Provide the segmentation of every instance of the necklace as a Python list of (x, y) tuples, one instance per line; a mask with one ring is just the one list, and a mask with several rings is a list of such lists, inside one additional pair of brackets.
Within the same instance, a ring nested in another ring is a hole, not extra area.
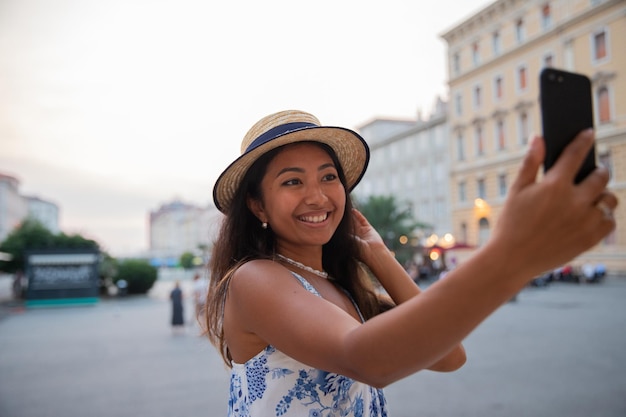
[(328, 273), (324, 271), (320, 271), (306, 265), (280, 254), (277, 254), (278, 257), (288, 263), (303, 270), (307, 271), (322, 278), (327, 279), (333, 279), (329, 277)]

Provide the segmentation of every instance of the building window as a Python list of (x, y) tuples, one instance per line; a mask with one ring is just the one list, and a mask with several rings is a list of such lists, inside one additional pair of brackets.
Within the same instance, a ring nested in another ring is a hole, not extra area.
[(517, 72), (517, 81), (518, 91), (522, 92), (526, 90), (527, 88), (527, 70), (526, 66), (519, 66)]
[(529, 125), (528, 114), (525, 112), (521, 112), (518, 117), (518, 127), (519, 143), (522, 145), (526, 145), (528, 142), (529, 129)]
[(477, 180), (477, 197), (484, 200), (486, 199), (486, 191), (485, 180), (481, 178)]
[(495, 101), (499, 101), (502, 100), (503, 96), (503, 80), (502, 76), (497, 76), (494, 80), (494, 97)]
[(457, 148), (457, 158), (460, 162), (461, 161), (465, 160), (465, 151), (464, 138), (462, 133), (458, 133), (456, 140)]
[(515, 34), (516, 40), (518, 44), (523, 42), (525, 37), (524, 20), (521, 18), (516, 21), (515, 26)]
[(431, 178), (430, 171), (430, 167), (426, 164), (424, 164), (420, 166), (419, 171), (419, 177), (420, 185), (423, 187), (427, 187), (430, 182)]
[(391, 189), (392, 193), (396, 193), (397, 192), (402, 188), (400, 185), (400, 177), (399, 173), (392, 173), (390, 177), (391, 183)]
[(596, 99), (598, 108), (598, 118), (600, 123), (607, 123), (611, 121), (610, 98), (608, 89), (605, 85), (597, 89), (597, 95)]
[(480, 86), (475, 86), (474, 91), (473, 98), (474, 96), (474, 107), (477, 109), (481, 107), (482, 101), (482, 91)]
[(490, 228), (488, 219), (484, 218), (479, 219), (478, 225), (479, 229), (478, 243), (480, 247), (481, 246), (483, 245), (488, 241), (490, 234)]
[(492, 35), (492, 47), (494, 56), (496, 56), (500, 55), (501, 51), (501, 37), (499, 31), (495, 31)]
[(463, 181), (462, 181), (458, 183), (458, 189), (459, 201), (461, 202), (465, 202), (467, 201), (466, 188), (466, 183)]
[(476, 151), (476, 155), (479, 156), (484, 154), (484, 139), (483, 130), (481, 126), (476, 126), (475, 129), (475, 139)]
[(601, 61), (607, 58), (608, 54), (607, 53), (607, 39), (606, 32), (603, 30), (593, 34), (593, 57), (595, 62)]
[(497, 146), (498, 150), (502, 150), (506, 149), (506, 142), (505, 127), (503, 118), (496, 121), (496, 134)]
[(498, 177), (498, 188), (499, 196), (501, 197), (505, 197), (507, 192), (507, 178), (506, 174), (499, 174)]
[(435, 211), (434, 215), (435, 217), (444, 218), (448, 215), (448, 206), (443, 198), (437, 198), (435, 202)]
[(476, 66), (480, 65), (480, 56), (479, 43), (475, 41), (472, 45), (472, 57), (473, 65)]
[(467, 225), (464, 221), (462, 224), (461, 222), (460, 228), (461, 242), (466, 243), (467, 243), (468, 238)]
[(460, 65), (460, 55), (458, 52), (453, 54), (453, 68), (455, 75), (459, 75), (461, 70)]
[(443, 184), (447, 177), (447, 172), (444, 165), (443, 165), (442, 161), (437, 161), (436, 165), (432, 168), (434, 168), (434, 175), (435, 183), (438, 184)]
[(409, 188), (410, 189), (414, 187), (415, 183), (415, 176), (413, 171), (407, 170), (405, 174), (405, 183), (408, 189)]
[(541, 13), (541, 21), (542, 29), (544, 30), (548, 30), (552, 25), (552, 20), (550, 4), (548, 3), (547, 3), (542, 6)]
[(459, 93), (458, 92), (455, 96), (455, 107), (457, 116), (461, 116), (462, 114), (462, 95)]
[(549, 68), (554, 66), (554, 61), (553, 54), (551, 53), (547, 53), (543, 58), (543, 67), (545, 68)]

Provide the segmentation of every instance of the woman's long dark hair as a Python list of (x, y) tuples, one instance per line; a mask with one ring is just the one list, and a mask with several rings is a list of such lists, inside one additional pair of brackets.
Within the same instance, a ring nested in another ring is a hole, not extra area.
[[(263, 229), (259, 220), (247, 207), (247, 198), (262, 199), (261, 188), (261, 181), (270, 162), (285, 147), (279, 147), (261, 156), (248, 170), (225, 213), (218, 238), (214, 243), (210, 267), (210, 280), (206, 314), (207, 333), (210, 340), (219, 350), (226, 364), (230, 367), (232, 362), (224, 337), (223, 323), (224, 305), (230, 279), (237, 268), (244, 263), (254, 259), (274, 259), (276, 240), (271, 228)], [(336, 283), (349, 292), (366, 320), (374, 316), (389, 307), (388, 303), (380, 300), (369, 277), (365, 274), (359, 262), (358, 246), (354, 238), (354, 226), (351, 213), (353, 207), (343, 170), (332, 148), (319, 142), (309, 142), (324, 149), (332, 159), (345, 190), (346, 198), (345, 211), (336, 231), (328, 243), (323, 246), (323, 268), (334, 278)]]

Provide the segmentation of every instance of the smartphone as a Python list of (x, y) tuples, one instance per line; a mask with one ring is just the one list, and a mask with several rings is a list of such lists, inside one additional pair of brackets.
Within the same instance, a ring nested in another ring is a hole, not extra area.
[[(540, 74), (540, 107), (543, 135), (546, 147), (546, 153), (544, 161), (544, 172), (548, 170), (553, 166), (565, 147), (583, 130), (593, 127), (593, 111), (591, 81), (587, 76), (554, 68), (544, 68)], [(596, 168), (595, 144), (586, 157), (575, 178), (575, 183), (579, 183)]]

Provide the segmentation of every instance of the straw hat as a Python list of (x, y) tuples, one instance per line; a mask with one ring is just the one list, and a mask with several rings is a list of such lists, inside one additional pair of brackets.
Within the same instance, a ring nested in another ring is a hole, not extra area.
[(340, 127), (322, 126), (316, 117), (306, 112), (295, 110), (289, 110), (275, 113), (265, 117), (256, 123), (246, 134), (241, 145), (241, 155), (225, 169), (216, 182), (213, 191), (213, 197), (216, 207), (223, 212), (227, 210), (245, 174), (255, 161), (262, 155), (275, 148), (296, 142), (311, 141), (323, 143), (331, 147), (335, 152), (345, 174), (348, 190), (351, 191), (361, 179), (369, 162), (369, 150), (368, 146), (362, 137), (354, 131)]

